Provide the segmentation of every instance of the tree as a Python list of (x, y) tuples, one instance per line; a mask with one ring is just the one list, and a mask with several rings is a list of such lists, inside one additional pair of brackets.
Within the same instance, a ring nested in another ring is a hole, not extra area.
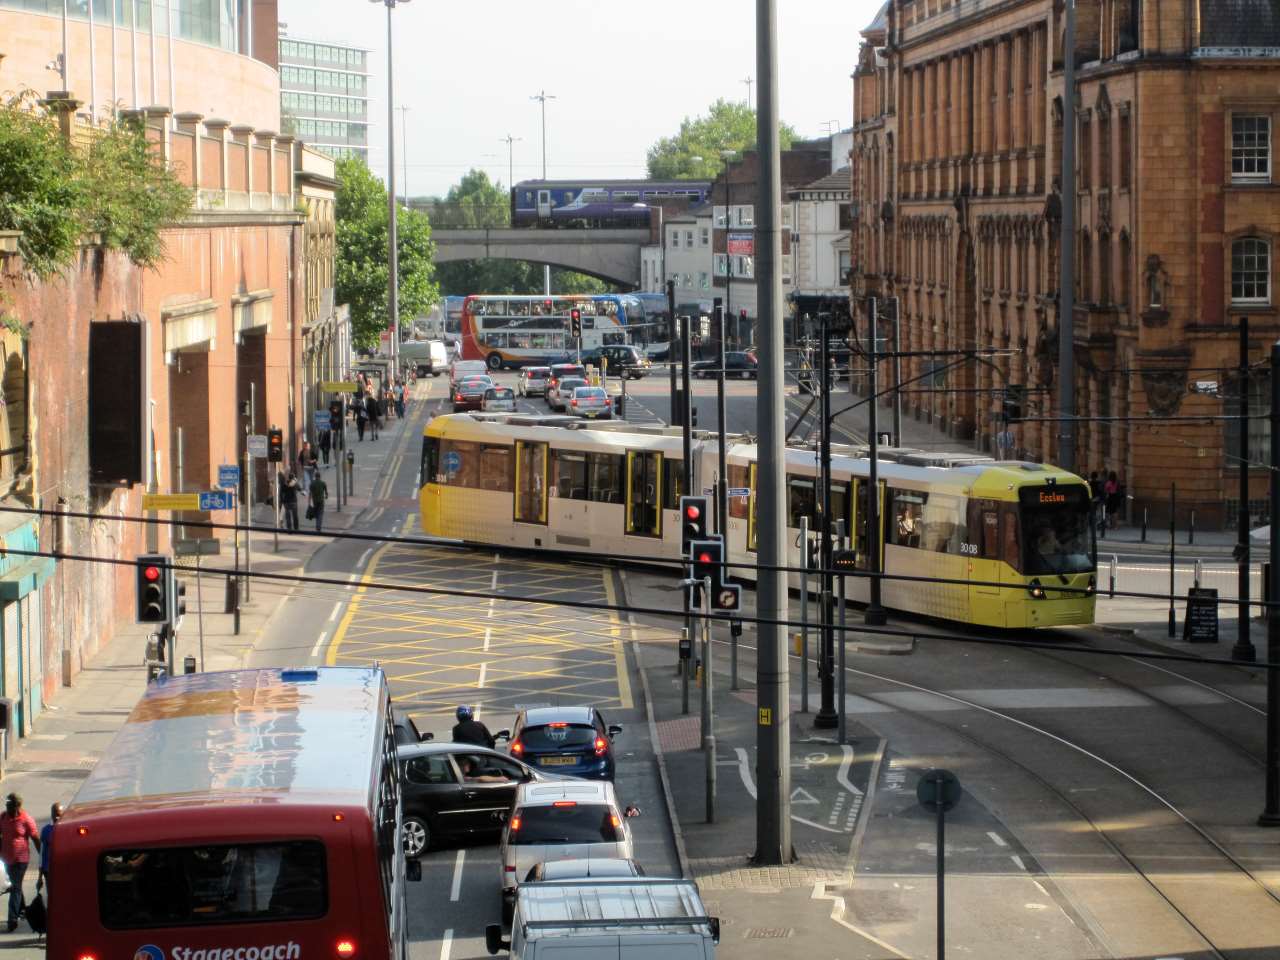
[[(355, 346), (367, 349), (377, 346), (381, 332), (389, 327), (387, 301), (390, 268), (388, 253), (389, 219), (387, 189), (362, 162), (348, 158), (337, 162), (336, 230), (337, 242), (335, 297), (339, 303), (350, 304)], [(399, 322), (404, 328), (440, 298), (433, 263), (434, 252), (428, 219), (422, 212), (400, 210), (397, 217), (399, 270)]]
[[(648, 176), (653, 179), (664, 180), (680, 179), (712, 180), (723, 170), (722, 150), (732, 150), (740, 154), (746, 149), (754, 149), (757, 142), (756, 113), (745, 104), (718, 99), (710, 107), (706, 115), (691, 119), (686, 116), (676, 136), (660, 138), (647, 152)], [(787, 150), (796, 137), (794, 129), (784, 123), (779, 126), (780, 147)]]
[[(441, 292), (446, 295), (463, 295), (485, 293), (538, 294), (543, 292), (543, 271), (540, 265), (525, 261), (482, 259), (442, 263), (436, 266)], [(509, 223), (510, 197), (501, 184), (492, 182), (484, 171), (472, 169), (456, 184), (451, 187), (443, 202), (436, 206), (438, 224), (452, 228), (485, 227), (506, 227)], [(593, 277), (567, 270), (552, 268), (552, 284), (555, 291), (581, 293), (605, 293), (610, 291), (610, 285)]]

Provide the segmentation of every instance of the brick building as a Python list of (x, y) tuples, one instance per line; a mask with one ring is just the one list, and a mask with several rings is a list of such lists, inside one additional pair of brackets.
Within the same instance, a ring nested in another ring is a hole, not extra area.
[[(1149, 507), (1153, 523), (1166, 516), (1171, 482), (1177, 482), (1179, 503), (1198, 509), (1201, 524), (1234, 521), (1238, 468), (1229, 455), (1236, 425), (1221, 420), (1151, 424), (1115, 418), (1234, 414), (1222, 397), (1236, 396), (1239, 317), (1251, 317), (1251, 361), (1258, 362), (1278, 333), (1273, 246), (1280, 237), (1280, 183), (1274, 180), (1271, 133), (1280, 106), (1280, 21), (1269, 0), (1210, 0), (1172, 5), (1143, 0), (1077, 0), (1077, 103), (1062, 109), (1062, 8), (1042, 0), (979, 6), (943, 0), (889, 0), (865, 31), (854, 78), (853, 214), (853, 295), (900, 298), (904, 350), (992, 346), (1012, 351), (991, 365), (971, 363), (938, 379), (955, 392), (913, 396), (916, 417), (935, 417), (953, 434), (992, 449), (1001, 430), (999, 389), (1010, 383), (1029, 387), (1029, 416), (1056, 416), (1061, 134), (1064, 113), (1077, 132), (1075, 370), (1078, 414), (1095, 419), (1078, 427), (1077, 470), (1115, 469), (1127, 484), (1135, 512)], [(1030, 422), (1010, 427), (1018, 455), (1041, 461), (1056, 458), (1056, 425)], [(1251, 421), (1251, 459), (1268, 456), (1263, 421)], [(1222, 396), (1191, 394), (1191, 382), (1218, 381)], [(1250, 497), (1256, 514), (1267, 483), (1260, 471)], [(1255, 377), (1249, 387), (1261, 410), (1267, 388)], [(905, 362), (912, 376), (926, 372), (926, 359)]]
[[(304, 161), (292, 136), (278, 135), (279, 94), (274, 65), (277, 17), (273, 0), (256, 0), (252, 43), (241, 28), (204, 40), (174, 36), (174, 57), (159, 49), (176, 74), (156, 88), (226, 119), (154, 106), (132, 111), (179, 178), (195, 189), (195, 203), (185, 218), (164, 231), (165, 262), (145, 270), (85, 237), (76, 266), (49, 282), (30, 283), (20, 258), (0, 242), (4, 415), (0, 428), (0, 507), (60, 509), (91, 515), (62, 522), (0, 510), (0, 537), (8, 548), (23, 543), (77, 557), (130, 560), (145, 549), (171, 550), (175, 536), (211, 534), (195, 528), (147, 527), (123, 518), (142, 516), (142, 492), (213, 489), (219, 464), (243, 461), (246, 430), (282, 426), (290, 451), (302, 424), (307, 385), (302, 370), (303, 325), (321, 320), (332, 272), (332, 163)], [(133, 569), (76, 559), (28, 559), (0, 551), (0, 694), (15, 700), (18, 734), (25, 734), (55, 686), (68, 683), (121, 622), (133, 620)], [(48, 84), (44, 66), (61, 48), (59, 18), (8, 9), (0, 1), (0, 56), (13, 40), (23, 47), (0, 65), (0, 87), (14, 90)], [(82, 49), (69, 59), (69, 92), (49, 97), (72, 140), (92, 134), (78, 78), (89, 84)], [(98, 116), (109, 81), (132, 70), (104, 65), (112, 28), (98, 19)], [(239, 411), (251, 394), (256, 402), (252, 424)], [(266, 463), (261, 465), (258, 491), (268, 490)], [(83, 49), (86, 24), (73, 31)], [(261, 50), (262, 61), (240, 51)], [(129, 50), (127, 33), (117, 47)]]

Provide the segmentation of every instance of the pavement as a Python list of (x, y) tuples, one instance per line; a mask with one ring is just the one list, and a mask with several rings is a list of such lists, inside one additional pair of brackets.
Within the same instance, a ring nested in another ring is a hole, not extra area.
[[(11, 743), (0, 778), (0, 793), (17, 792), (39, 825), (46, 823), (51, 804), (68, 802), (122, 725), (145, 688), (146, 676), (142, 662), (149, 629), (127, 620), (119, 624), (113, 638), (88, 661), (69, 687), (60, 688), (46, 705), (31, 735)], [(231, 568), (230, 555), (202, 558), (203, 575), (179, 574), (187, 586), (187, 611), (178, 641), (178, 663), (190, 654), (208, 671), (245, 667), (262, 637), (279, 628), (279, 615), (286, 601), (300, 589), (288, 581), (256, 581), (242, 603), (238, 634), (233, 615), (224, 612), (226, 575), (209, 572)], [(392, 420), (377, 440), (349, 444), (355, 453), (354, 494), (337, 512), (335, 466), (322, 472), (331, 490), (324, 528), (330, 533), (362, 529), (377, 506), (379, 494), (396, 465), (392, 446), (419, 422), (413, 408), (430, 393), (430, 381), (419, 381), (406, 421)], [(312, 525), (303, 519), (303, 533), (279, 535), (279, 551), (273, 549), (271, 534), (253, 533), (253, 571), (290, 576), (303, 572), (315, 554), (332, 541), (328, 536), (304, 532)], [(0, 944), (19, 960), (44, 958), (44, 946), (23, 923), (15, 934), (0, 936)], [(271, 507), (259, 504), (254, 513), (254, 525), (271, 525)], [(27, 872), (26, 896), (34, 896), (35, 870)], [(179, 558), (178, 566), (194, 566), (194, 558)]]

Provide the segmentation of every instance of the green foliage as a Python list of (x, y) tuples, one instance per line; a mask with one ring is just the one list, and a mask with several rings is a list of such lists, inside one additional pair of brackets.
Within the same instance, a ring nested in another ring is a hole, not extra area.
[(19, 245), (25, 267), (37, 278), (46, 279), (70, 265), (85, 234), (98, 234), (104, 247), (122, 252), (139, 265), (154, 266), (164, 257), (160, 231), (189, 211), (194, 193), (170, 174), (138, 125), (121, 122), (94, 132), (87, 148), (69, 146), (54, 119), (29, 91), (0, 104), (0, 229), (16, 229), (22, 233)]
[[(355, 345), (364, 348), (375, 348), (382, 331), (388, 328), (387, 296), (390, 270), (388, 252), (389, 214), (387, 189), (361, 161), (349, 158), (337, 161), (336, 233), (337, 241), (335, 296), (338, 303), (350, 304)], [(434, 252), (428, 219), (421, 211), (400, 210), (397, 217), (397, 243), (399, 274), (399, 319), (402, 326), (411, 324), (413, 319), (423, 314), (439, 297), (432, 260)]]
[[(540, 294), (544, 288), (543, 268), (539, 264), (523, 261), (484, 259), (437, 264), (436, 269), (443, 295), (463, 295), (483, 293)], [(473, 169), (451, 188), (439, 209), (439, 218), (451, 228), (505, 226), (509, 225), (510, 199), (507, 190), (491, 181), (486, 172)], [(613, 288), (603, 281), (574, 271), (552, 268), (552, 289), (558, 292), (589, 293), (608, 293)]]
[[(748, 149), (754, 150), (757, 142), (756, 113), (745, 104), (718, 99), (710, 107), (706, 115), (691, 119), (686, 116), (676, 136), (660, 138), (646, 153), (649, 178), (664, 180), (677, 179), (712, 180), (723, 170), (722, 151), (731, 150), (739, 154)], [(779, 126), (780, 147), (787, 150), (796, 137), (794, 129), (784, 123)]]
[(165, 166), (156, 150), (148, 143), (143, 128), (134, 121), (115, 122), (97, 134), (81, 160), (91, 187), (84, 212), (85, 230), (100, 235), (105, 246), (123, 251), (137, 264), (150, 267), (157, 265), (163, 258), (163, 246), (159, 232), (161, 226), (178, 220), (189, 211), (194, 199), (194, 191), (175, 179)]
[(32, 95), (23, 95), (0, 105), (0, 229), (21, 231), (19, 249), (27, 269), (40, 279), (52, 276), (74, 259), (83, 230), (82, 210), (87, 198), (88, 186), (76, 158), (53, 121), (36, 104)]

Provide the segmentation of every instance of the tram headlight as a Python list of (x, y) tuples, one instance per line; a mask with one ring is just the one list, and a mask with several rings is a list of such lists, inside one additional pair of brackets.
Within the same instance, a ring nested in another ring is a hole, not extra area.
[(1046, 593), (1038, 578), (1030, 580), (1029, 591), (1031, 596), (1036, 599), (1045, 599)]

